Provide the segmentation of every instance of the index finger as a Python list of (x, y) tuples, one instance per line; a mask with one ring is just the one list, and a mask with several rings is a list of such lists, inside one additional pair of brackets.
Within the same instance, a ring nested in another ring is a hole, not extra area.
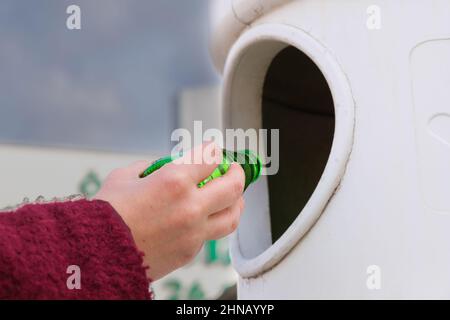
[(173, 169), (184, 171), (192, 180), (196, 184), (207, 178), (222, 161), (223, 156), (222, 151), (215, 142), (206, 142), (191, 149), (181, 157), (175, 160), (167, 166), (177, 166)]

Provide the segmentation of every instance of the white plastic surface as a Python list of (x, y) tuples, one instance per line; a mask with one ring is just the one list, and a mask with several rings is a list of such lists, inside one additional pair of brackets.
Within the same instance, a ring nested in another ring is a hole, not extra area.
[(435, 212), (450, 213), (450, 83), (450, 38), (424, 42), (413, 49), (411, 57), (412, 81), (414, 96), (414, 101), (419, 167), (422, 184), (422, 191), (426, 204)]
[[(245, 83), (243, 73), (263, 81), (265, 71), (276, 51), (283, 47), (280, 43), (298, 39), (299, 46), (309, 54), (325, 74), (334, 98), (348, 94), (330, 75), (339, 73), (334, 68), (324, 67), (323, 61), (334, 61), (349, 84), (355, 107), (355, 123), (351, 154), (338, 188), (334, 194), (328, 192), (333, 184), (320, 183), (316, 196), (309, 201), (316, 209), (305, 208), (281, 241), (268, 248), (256, 248), (257, 257), (245, 258), (248, 238), (256, 231), (243, 225), (233, 241), (232, 255), (235, 266), (240, 274), (239, 295), (241, 299), (361, 298), (366, 299), (397, 298), (450, 298), (450, 150), (449, 146), (450, 82), (449, 76), (450, 56), (450, 2), (446, 0), (377, 1), (381, 20), (380, 29), (367, 28), (368, 8), (375, 4), (371, 1), (300, 0), (290, 2), (261, 15), (250, 23), (228, 51), (228, 43), (220, 53), (228, 58), (224, 77), (224, 108), (229, 111), (228, 126), (257, 127), (260, 123), (261, 100), (257, 94), (259, 89)], [(329, 162), (327, 177), (340, 177), (341, 166)], [(373, 288), (370, 284), (372, 266), (378, 267), (379, 287)], [(231, 39), (224, 28), (213, 39)], [(271, 38), (255, 52), (254, 44), (265, 38)], [(236, 65), (246, 53), (255, 58)]]

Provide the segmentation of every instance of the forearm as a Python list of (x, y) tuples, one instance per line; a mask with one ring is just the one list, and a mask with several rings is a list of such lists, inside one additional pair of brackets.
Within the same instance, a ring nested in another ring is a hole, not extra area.
[[(111, 205), (104, 201), (75, 200), (71, 201), (25, 205), (13, 211), (0, 213), (0, 298), (8, 299), (150, 299), (149, 286), (142, 255), (136, 247), (129, 229)], [(70, 277), (75, 275), (79, 267), (79, 278)], [(79, 288), (71, 284), (79, 281)]]

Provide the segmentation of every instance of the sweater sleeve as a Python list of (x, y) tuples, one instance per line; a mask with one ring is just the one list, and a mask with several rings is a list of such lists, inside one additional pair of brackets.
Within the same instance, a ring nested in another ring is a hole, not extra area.
[(88, 201), (82, 200), (24, 205), (13, 211), (0, 212), (0, 299), (151, 299), (151, 294), (149, 289), (150, 281), (146, 276), (146, 269), (143, 265), (143, 254), (139, 252), (134, 242), (129, 229), (122, 219), (109, 203), (101, 200)]

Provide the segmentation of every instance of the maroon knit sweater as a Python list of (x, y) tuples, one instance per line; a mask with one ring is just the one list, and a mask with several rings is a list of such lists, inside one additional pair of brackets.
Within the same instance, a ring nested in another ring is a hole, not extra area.
[[(104, 201), (76, 200), (72, 201), (25, 205), (13, 211), (0, 213), (0, 299), (150, 299), (149, 280), (146, 276), (146, 269), (143, 265), (143, 254), (139, 252), (133, 240), (130, 230), (110, 204)], [(69, 284), (79, 283), (81, 287), (78, 289)], [(79, 272), (68, 266), (79, 266)], [(74, 281), (75, 274), (80, 276)]]

